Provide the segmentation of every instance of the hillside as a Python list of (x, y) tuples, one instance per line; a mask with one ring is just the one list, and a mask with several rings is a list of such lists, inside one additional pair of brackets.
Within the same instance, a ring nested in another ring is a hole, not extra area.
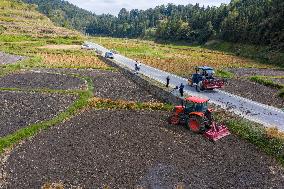
[(95, 21), (96, 17), (94, 14), (86, 10), (80, 8), (72, 4), (67, 1), (55, 0), (22, 0), (23, 2), (31, 4), (35, 4), (38, 6), (38, 10), (42, 13), (48, 16), (53, 22), (59, 26), (76, 29), (76, 30), (84, 32), (87, 26), (88, 26)]
[(26, 39), (29, 35), (29, 37), (65, 36), (78, 36), (80, 33), (64, 28), (55, 26), (46, 16), (38, 12), (35, 5), (31, 5), (20, 2), (22, 1), (12, 0), (0, 0), (0, 27), (1, 41), (5, 40), (9, 35), (22, 35), (20, 36), (26, 35)]
[(284, 43), (283, 31), (284, 13), (284, 2), (281, 0), (262, 0), (258, 1), (252, 0), (233, 0), (228, 4), (223, 4), (218, 7), (205, 7), (198, 4), (178, 5), (171, 4), (158, 6), (145, 10), (137, 10), (139, 9), (127, 10), (123, 7), (117, 16), (106, 14), (98, 16), (62, 0), (23, 0), (28, 3), (33, 3), (38, 5), (38, 10), (46, 15), (59, 25), (77, 29), (88, 33), (92, 35), (105, 35), (115, 37), (126, 37), (135, 38), (139, 37), (171, 41), (185, 41), (189, 43), (197, 43), (202, 44), (212, 39), (216, 39), (234, 42), (269, 46), (270, 49), (283, 51)]

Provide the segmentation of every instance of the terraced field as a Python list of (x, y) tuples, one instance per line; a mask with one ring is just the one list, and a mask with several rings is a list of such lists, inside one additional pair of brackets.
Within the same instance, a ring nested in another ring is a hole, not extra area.
[[(201, 135), (194, 134), (185, 128), (169, 125), (167, 121), (173, 107), (140, 83), (109, 65), (104, 59), (94, 52), (81, 49), (84, 38), (70, 30), (56, 27), (44, 16), (35, 11), (35, 7), (15, 1), (1, 0), (0, 6), (0, 46), (0, 91), (0, 188), (130, 188), (282, 188), (284, 184), (283, 155), (283, 134), (275, 129), (267, 130), (259, 125), (219, 110), (215, 113), (216, 121), (225, 122), (233, 134), (216, 143), (207, 140)], [(130, 53), (131, 57), (137, 58), (165, 70), (169, 69), (182, 75), (189, 73), (193, 66), (204, 62), (221, 69), (225, 67), (263, 67), (254, 61), (223, 53), (197, 48), (166, 46), (150, 43), (154, 48), (145, 47), (150, 42), (127, 42), (128, 48), (121, 44), (121, 40), (111, 42), (112, 48), (117, 48), (122, 53)], [(148, 80), (153, 87), (162, 87)], [(102, 39), (109, 44), (108, 39)]]

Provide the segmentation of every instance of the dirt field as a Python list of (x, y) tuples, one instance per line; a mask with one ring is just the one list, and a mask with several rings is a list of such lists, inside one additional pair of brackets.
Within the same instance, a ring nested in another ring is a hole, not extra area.
[(62, 90), (82, 89), (86, 88), (86, 84), (85, 81), (77, 77), (72, 77), (74, 76), (56, 74), (48, 73), (40, 72), (42, 73), (36, 72), (21, 72), (23, 73), (11, 74), (4, 77), (0, 78), (0, 87), (3, 88), (12, 88), (33, 89), (43, 88), (48, 89), (64, 89)]
[[(281, 188), (284, 184), (284, 170), (277, 164), (275, 160), (261, 152), (254, 146), (232, 135), (225, 138), (214, 144), (200, 135), (194, 134), (183, 127), (171, 126), (166, 121), (171, 112), (153, 111), (111, 110), (97, 110), (87, 109), (76, 116), (56, 126), (52, 127), (25, 141), (1, 158), (2, 166), (0, 166), (2, 180), (0, 184), (6, 183), (4, 188), (39, 188), (46, 183), (55, 182), (62, 182), (66, 188), (78, 187), (87, 188), (100, 188), (107, 186), (114, 188), (134, 188), (140, 186), (144, 188), (174, 188), (178, 183), (188, 188)], [(72, 96), (68, 96), (45, 94), (26, 94), (11, 92), (2, 92), (0, 96), (0, 101), (5, 102), (1, 114), (0, 134), (5, 135), (24, 127), (31, 123), (51, 118), (63, 110), (76, 99)], [(50, 72), (74, 73), (91, 77), (94, 83), (94, 95), (103, 98), (119, 99), (143, 102), (157, 101), (154, 97), (118, 72), (94, 70), (56, 69), (44, 70)], [(0, 86), (11, 87), (65, 89), (74, 89), (81, 88), (83, 84), (80, 79), (69, 76), (50, 73), (26, 72), (0, 78)]]
[[(48, 69), (45, 71), (51, 72), (55, 72), (69, 74), (78, 74), (83, 76), (87, 76), (93, 79), (94, 87), (94, 96), (104, 98), (109, 98), (115, 100), (124, 100), (140, 102), (157, 102), (158, 100), (152, 95), (148, 92), (144, 90), (139, 86), (135, 83), (126, 78), (122, 73), (114, 71), (109, 71), (90, 69), (86, 70), (80, 69)], [(42, 69), (38, 69), (37, 71), (42, 71)]]
[(88, 75), (93, 78), (94, 85), (95, 91), (95, 96), (103, 98), (110, 98), (116, 100), (126, 100), (140, 102), (153, 102), (157, 101), (151, 94), (143, 90), (133, 82), (126, 78), (119, 72), (114, 72), (92, 71), (94, 72), (89, 72)]
[(25, 127), (30, 124), (39, 122), (45, 120), (50, 119), (61, 112), (65, 110), (75, 99), (75, 97), (66, 95), (64, 96), (56, 94), (39, 94), (35, 93), (13, 92), (0, 92), (0, 110), (1, 108), (0, 115), (0, 137), (5, 136), (12, 133), (21, 128)]
[[(284, 85), (284, 79), (272, 79), (273, 81), (279, 84), (280, 84)], [(284, 76), (284, 75), (283, 74), (283, 76)]]
[(256, 83), (249, 81), (245, 79), (229, 79), (227, 84), (226, 85), (224, 90), (237, 95), (268, 105), (280, 108), (284, 107), (284, 103), (282, 105), (283, 99), (278, 96), (278, 90)]
[(89, 110), (66, 122), (56, 127), (43, 132), (14, 150), (9, 157), (5, 171), (8, 173), (8, 188), (26, 188), (30, 186), (40, 188), (45, 182), (57, 182), (62, 181), (66, 187), (77, 186), (84, 188), (101, 188), (107, 185), (113, 188), (133, 188), (140, 186), (147, 188), (172, 188), (180, 182), (188, 188), (282, 188), (284, 184), (284, 173), (274, 161), (253, 146), (239, 139), (232, 135), (215, 144), (205, 139), (199, 135), (193, 134), (187, 130), (180, 127), (174, 127), (167, 124), (166, 119), (169, 113), (156, 111), (149, 112), (139, 111), (111, 111), (103, 110), (97, 111)]

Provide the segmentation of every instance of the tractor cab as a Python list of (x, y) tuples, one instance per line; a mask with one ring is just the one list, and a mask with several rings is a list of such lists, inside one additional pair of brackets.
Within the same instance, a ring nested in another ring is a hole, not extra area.
[(214, 69), (211, 67), (205, 66), (201, 66), (203, 67), (197, 67), (195, 68), (196, 72), (196, 73), (192, 75), (195, 75), (197, 77), (213, 78), (213, 76), (215, 73)]
[(197, 112), (206, 112), (208, 109), (208, 101), (209, 101), (208, 99), (204, 99), (196, 97), (189, 97), (185, 99), (185, 107), (184, 105), (185, 111), (186, 113)]

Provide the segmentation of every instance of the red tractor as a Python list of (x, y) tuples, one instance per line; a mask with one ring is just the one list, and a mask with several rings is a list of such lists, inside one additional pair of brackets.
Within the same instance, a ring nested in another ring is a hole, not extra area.
[(183, 125), (195, 133), (201, 133), (207, 138), (211, 140), (216, 141), (230, 134), (230, 133), (227, 127), (223, 125), (217, 125), (214, 121), (212, 117), (212, 110), (208, 108), (208, 102), (209, 100), (196, 97), (187, 97), (181, 106), (175, 106), (173, 114), (169, 117), (169, 122), (170, 124), (179, 125)]

